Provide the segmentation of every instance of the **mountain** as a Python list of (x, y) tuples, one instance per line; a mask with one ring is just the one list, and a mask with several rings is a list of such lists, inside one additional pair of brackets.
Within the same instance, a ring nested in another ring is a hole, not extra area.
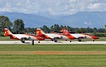
[(106, 17), (106, 11), (102, 12), (96, 11), (92, 12), (79, 12), (75, 14), (71, 15), (65, 15), (67, 16), (62, 15), (58, 16), (54, 16), (48, 13), (44, 13), (30, 14), (21, 13), (15, 12), (0, 12), (0, 15), (8, 16), (12, 22), (17, 19), (21, 19), (24, 20), (26, 28), (27, 27), (40, 27), (44, 25), (50, 26), (54, 24), (65, 25), (67, 25), (73, 27), (92, 27), (103, 28), (106, 23), (105, 19)]
[(0, 12), (0, 15), (8, 16), (11, 21), (14, 22), (14, 20), (18, 19), (22, 19), (25, 23), (25, 26), (28, 27), (40, 27), (44, 25), (51, 26), (49, 25), (57, 24), (58, 21), (50, 18), (38, 15), (32, 14), (27, 14), (14, 12)]
[(106, 23), (106, 18), (105, 20), (106, 16), (106, 12), (102, 12), (97, 11), (93, 12), (79, 12), (75, 14), (67, 16), (62, 17), (60, 17), (64, 19), (61, 19), (65, 22), (68, 22), (66, 23), (73, 25), (71, 26), (80, 27), (95, 27), (99, 28), (102, 27), (103, 28)]

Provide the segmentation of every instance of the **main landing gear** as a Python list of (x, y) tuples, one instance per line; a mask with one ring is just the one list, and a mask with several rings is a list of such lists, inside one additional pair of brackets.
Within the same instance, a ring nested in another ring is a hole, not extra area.
[(32, 40), (32, 45), (34, 45), (34, 40)]
[[(34, 45), (34, 40), (32, 40), (32, 45)], [(37, 42), (40, 43), (40, 41)]]
[(78, 38), (78, 41), (81, 42), (82, 41), (81, 38)]
[(57, 42), (58, 41), (54, 38), (55, 39), (51, 39), (51, 41)]
[(21, 42), (24, 43), (25, 43), (25, 39), (23, 38), (21, 38)]
[(92, 41), (95, 42), (95, 40)]
[(54, 40), (54, 42), (57, 42), (57, 40)]

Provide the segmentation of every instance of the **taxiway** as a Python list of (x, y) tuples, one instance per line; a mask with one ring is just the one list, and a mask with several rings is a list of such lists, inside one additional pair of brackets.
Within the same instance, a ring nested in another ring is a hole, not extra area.
[[(86, 41), (82, 42), (74, 41), (71, 42), (67, 41), (60, 41), (56, 42), (50, 41), (40, 41), (40, 43), (37, 42), (39, 41), (34, 41), (35, 44), (106, 44), (106, 41), (94, 41), (96, 42), (90, 41)], [(32, 44), (32, 42), (31, 41), (27, 41), (24, 43), (23, 43), (20, 41), (0, 41), (0, 44)]]

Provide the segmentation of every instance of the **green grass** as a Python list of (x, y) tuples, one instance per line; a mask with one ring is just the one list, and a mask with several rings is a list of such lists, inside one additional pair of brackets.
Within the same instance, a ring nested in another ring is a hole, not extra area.
[(106, 55), (0, 55), (0, 67), (105, 67), (106, 65)]
[(102, 41), (106, 41), (106, 37), (99, 37), (99, 39), (97, 40)]
[(24, 45), (0, 45), (0, 51), (106, 51), (106, 45), (101, 44), (99, 45), (92, 45), (94, 44), (88, 45), (90, 44), (85, 45), (81, 45), (73, 44), (74, 45), (70, 44), (60, 44), (56, 45), (50, 44), (47, 45), (43, 44), (35, 44), (34, 46), (32, 45), (26, 45), (22, 44)]
[[(87, 54), (81, 55), (82, 54), (78, 55), (31, 55), (33, 54), (29, 55), (21, 54), (22, 55), (16, 54), (0, 54), (0, 67), (105, 67), (106, 65), (106, 54), (100, 55)], [(70, 45), (66, 44), (62, 45), (51, 45), (53, 44), (47, 45), (43, 45), (45, 44), (40, 45), (38, 44), (33, 46), (31, 45), (11, 45), (7, 44), (9, 45), (0, 45), (0, 51), (106, 51), (106, 45), (101, 45), (103, 44), (97, 45), (75, 45), (77, 44)]]
[(0, 37), (0, 41), (10, 41), (13, 40), (9, 38), (11, 37)]
[[(106, 37), (98, 37), (100, 38), (95, 41), (106, 41)], [(92, 41), (92, 39), (84, 39), (84, 41)]]

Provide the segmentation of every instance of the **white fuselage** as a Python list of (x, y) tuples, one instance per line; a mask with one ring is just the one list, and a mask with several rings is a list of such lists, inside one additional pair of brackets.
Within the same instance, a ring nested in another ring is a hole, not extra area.
[(49, 33), (51, 34), (48, 33), (44, 35), (46, 35), (47, 36), (51, 38), (51, 39), (56, 38), (61, 38), (61, 35), (53, 33)]
[(31, 35), (21, 34), (13, 34), (13, 36), (19, 39), (23, 38), (27, 38), (27, 40), (30, 36)]
[(85, 38), (85, 35), (81, 34), (69, 34), (75, 37), (76, 39), (81, 37), (84, 38)]

